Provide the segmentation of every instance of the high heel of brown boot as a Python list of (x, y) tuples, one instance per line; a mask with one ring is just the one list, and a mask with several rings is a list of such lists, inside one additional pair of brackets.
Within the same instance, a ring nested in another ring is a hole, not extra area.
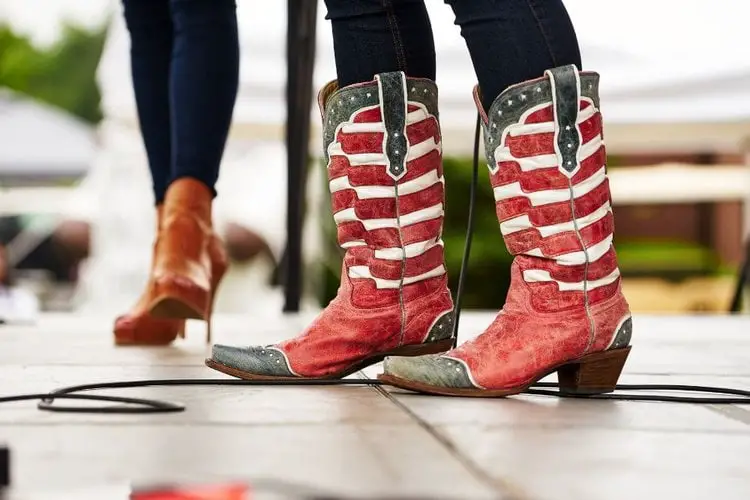
[(572, 363), (564, 365), (558, 369), (558, 379), (560, 392), (570, 394), (584, 394), (588, 395), (609, 393), (614, 391), (631, 348), (628, 346), (623, 348), (600, 352), (587, 355)]
[(149, 314), (155, 318), (176, 319), (174, 318), (207, 320), (210, 307), (211, 290), (200, 287), (180, 276), (167, 276), (158, 279), (153, 285), (154, 293), (154, 298), (149, 305)]
[(227, 252), (223, 243), (218, 237), (214, 236), (209, 249), (212, 262), (212, 291), (209, 303), (208, 316), (206, 319), (206, 343), (211, 345), (212, 335), (212, 316), (214, 308), (216, 296), (218, 295), (218, 290), (222, 280), (228, 269), (229, 261)]

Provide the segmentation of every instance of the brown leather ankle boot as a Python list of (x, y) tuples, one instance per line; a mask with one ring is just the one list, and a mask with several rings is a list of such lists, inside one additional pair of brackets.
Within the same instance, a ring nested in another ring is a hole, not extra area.
[(157, 208), (158, 218), (158, 232), (155, 244), (151, 274), (146, 290), (130, 313), (117, 319), (114, 330), (116, 345), (167, 345), (180, 336), (184, 336), (185, 319), (192, 318), (205, 320), (208, 324), (207, 343), (211, 339), (210, 318), (218, 286), (228, 267), (228, 260), (223, 244), (213, 231), (211, 217), (212, 194), (205, 185), (193, 179), (185, 178), (173, 182), (166, 194), (164, 203)]

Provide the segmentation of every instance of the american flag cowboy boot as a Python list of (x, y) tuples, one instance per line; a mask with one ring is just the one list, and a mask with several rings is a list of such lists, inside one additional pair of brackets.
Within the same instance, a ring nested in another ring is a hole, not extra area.
[(378, 74), (373, 81), (338, 89), (335, 81), (330, 83), (319, 93), (319, 105), (323, 116), (324, 142), (334, 218), (337, 225), (338, 243), (345, 251), (338, 295), (300, 336), (271, 346), (245, 348), (217, 345), (206, 364), (225, 373), (247, 379), (318, 378), (339, 378), (380, 361), (387, 355), (413, 356), (447, 351), (452, 345), (453, 302), (448, 289), (442, 238), (444, 211), (444, 186), (436, 85), (429, 80), (408, 78), (400, 72)]
[(504, 306), (488, 329), (478, 337), (446, 353), (416, 358), (387, 357), (381, 379), (393, 385), (425, 393), (493, 397), (519, 393), (536, 381), (557, 370), (562, 391), (577, 393), (604, 393), (613, 391), (629, 352), (632, 327), (630, 309), (622, 293), (616, 254), (613, 245), (613, 221), (598, 93), (598, 73), (580, 72), (573, 65), (549, 69), (543, 77), (507, 88), (486, 112), (482, 108), (477, 87), (473, 93), (482, 118), (487, 158), (501, 232), (509, 251), (514, 255), (509, 292)]

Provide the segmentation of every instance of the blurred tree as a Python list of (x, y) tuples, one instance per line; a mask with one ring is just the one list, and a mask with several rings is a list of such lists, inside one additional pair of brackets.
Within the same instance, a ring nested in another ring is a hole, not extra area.
[(91, 123), (97, 123), (102, 117), (100, 106), (100, 95), (96, 79), (96, 71), (105, 41), (107, 22), (101, 27), (94, 30), (87, 30), (71, 25), (64, 26), (63, 35), (54, 45), (43, 49), (34, 46), (27, 37), (15, 33), (10, 26), (0, 24), (0, 87), (6, 87), (63, 109)]

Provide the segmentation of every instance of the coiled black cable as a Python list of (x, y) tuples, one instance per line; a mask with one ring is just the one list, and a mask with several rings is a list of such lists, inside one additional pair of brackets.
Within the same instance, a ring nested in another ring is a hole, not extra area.
[[(153, 399), (85, 394), (79, 393), (95, 390), (100, 390), (163, 386), (330, 386), (354, 385), (379, 386), (386, 384), (376, 379), (352, 378), (340, 379), (254, 381), (226, 379), (165, 379), (126, 381), (80, 385), (61, 388), (46, 394), (30, 394), (0, 397), (0, 404), (28, 400), (39, 400), (38, 409), (44, 411), (68, 413), (134, 414), (183, 412), (186, 408), (183, 404)], [(571, 394), (560, 392), (556, 383), (541, 382), (532, 385), (523, 393), (564, 398), (704, 404), (727, 404), (750, 405), (750, 391), (718, 387), (662, 384), (617, 384), (615, 391), (627, 392), (640, 391), (688, 392), (721, 395), (710, 397), (696, 397), (644, 394), (638, 395), (615, 393), (592, 395)], [(478, 184), (479, 144), (481, 129), (481, 119), (478, 114), (475, 131), (473, 159), (473, 169), (465, 246), (455, 300), (454, 323), (454, 347), (457, 341), (461, 299), (464, 287), (470, 254), (473, 226), (476, 189)], [(62, 406), (54, 403), (62, 399), (120, 403), (115, 406)]]

